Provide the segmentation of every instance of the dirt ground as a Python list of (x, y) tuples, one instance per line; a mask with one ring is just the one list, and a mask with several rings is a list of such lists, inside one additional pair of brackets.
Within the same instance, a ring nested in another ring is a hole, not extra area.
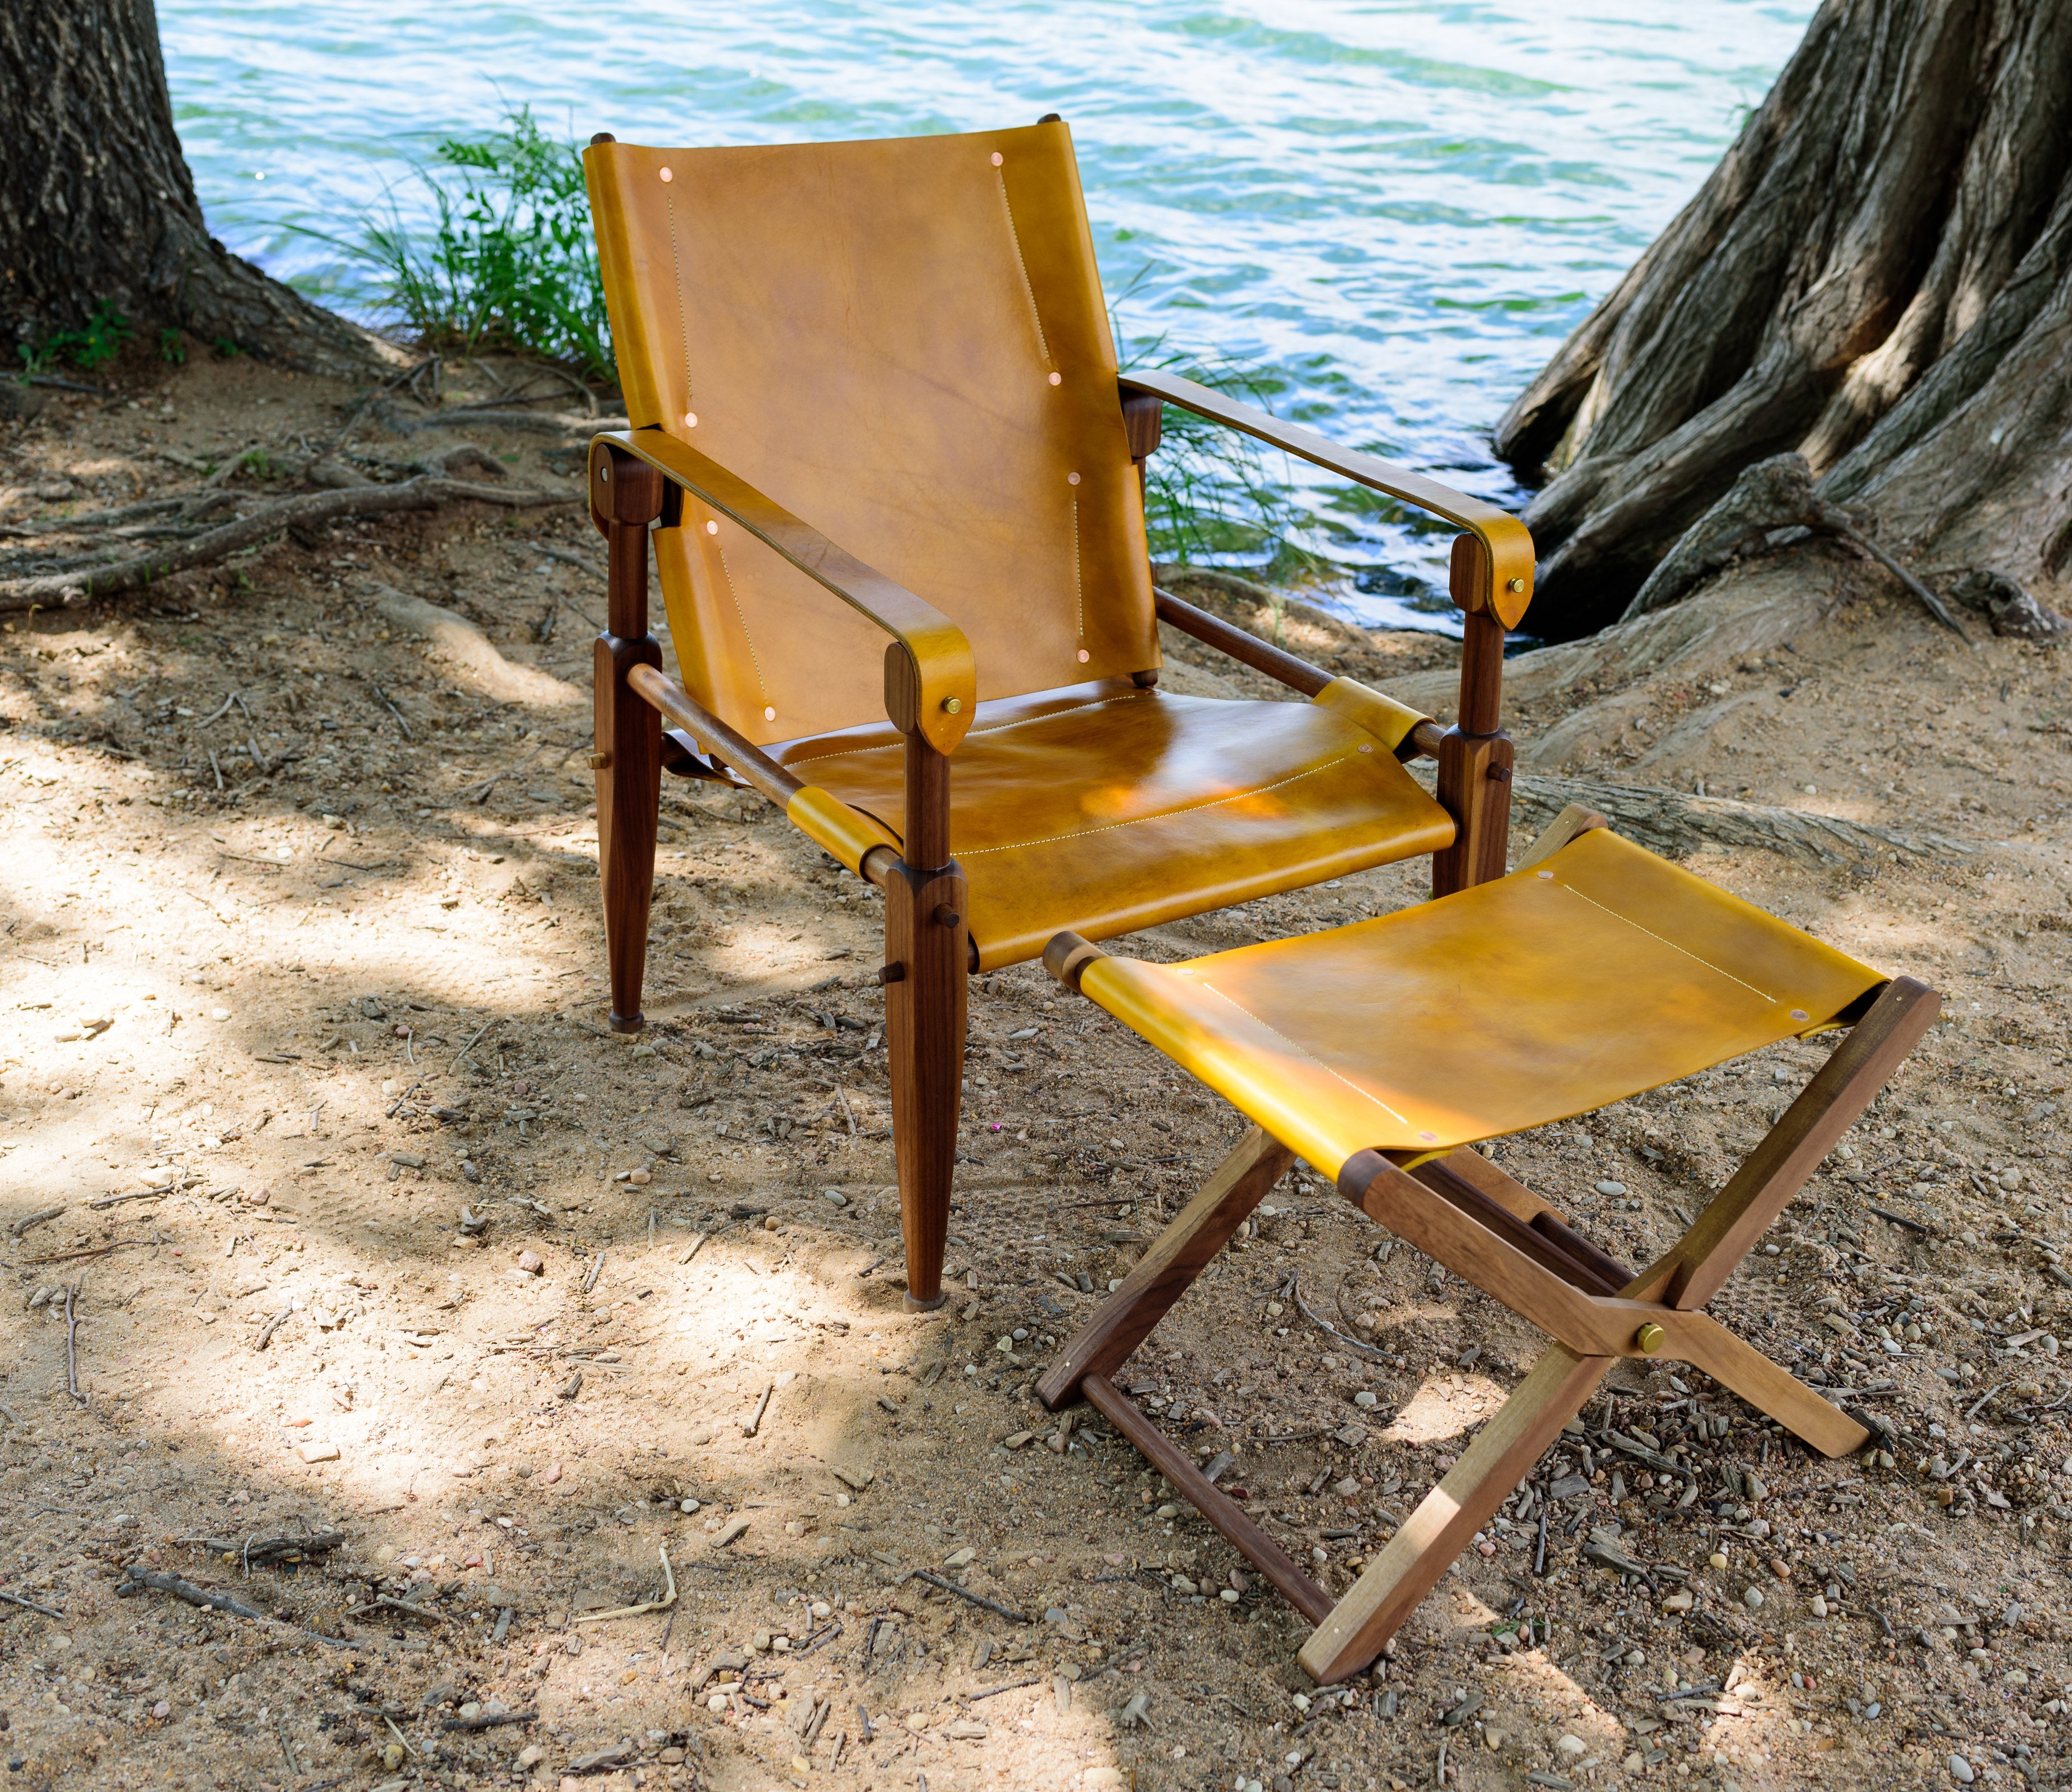
[[(0, 1782), (18, 1788), (323, 1786), (1341, 1788), (2063, 1783), (2072, 1617), (2065, 1009), (2072, 690), (2066, 654), (1989, 640), (1973, 655), (1862, 570), (1806, 561), (1819, 600), (1787, 646), (1694, 664), (1628, 688), (1520, 687), (1526, 746), (1567, 722), (1565, 769), (1789, 804), (1961, 838), (1972, 850), (1807, 866), (1766, 853), (1701, 854), (1694, 868), (1868, 960), (1941, 988), (1946, 1019), (1713, 1306), (1766, 1351), (1878, 1416), (1884, 1452), (1827, 1462), (1694, 1372), (1626, 1368), (1414, 1618), (1375, 1675), (1319, 1693), (1293, 1665), (1305, 1626), (1086, 1408), (1063, 1426), (1027, 1394), (1035, 1370), (1242, 1132), (1237, 1116), (1031, 965), (976, 985), (949, 1309), (902, 1311), (874, 895), (755, 799), (676, 784), (666, 795), (646, 1036), (607, 1036), (584, 689), (602, 596), (597, 540), (574, 503), (516, 514), (470, 506), (317, 530), (121, 602), (7, 619), (0, 635), (0, 1229), (12, 1300), (0, 1336)], [(1223, 1484), (1341, 1589), (1533, 1361), (1540, 1338), (1296, 1173), (1124, 1376), (1188, 1449), (1235, 1456)], [(199, 352), (0, 427), (0, 532), (39, 552), (30, 524), (181, 490), (253, 443), (281, 459), (338, 431), (344, 391)], [(1638, 1260), (1670, 1241), (1823, 1054), (1794, 1043), (1496, 1150), (1610, 1249)], [(1422, 866), (1381, 871), (1122, 943), (1164, 957), (1341, 922), (1418, 899)], [(383, 618), (380, 585), (471, 616), (508, 657), (575, 687), (511, 705)], [(1430, 637), (1355, 638), (1295, 619), (1293, 633), (1379, 680), (1447, 663)], [(569, 456), (464, 422), (446, 440), (480, 442), (525, 483), (579, 490)], [(1250, 676), (1187, 649), (1168, 684), (1255, 691)], [(223, 1594), (262, 1616), (195, 1608), (130, 1568)], [(373, 458), (422, 451), (366, 423), (353, 439)]]

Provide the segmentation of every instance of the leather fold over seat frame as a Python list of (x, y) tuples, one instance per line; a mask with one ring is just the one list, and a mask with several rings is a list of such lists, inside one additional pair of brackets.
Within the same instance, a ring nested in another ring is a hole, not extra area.
[[(1710, 1317), (1704, 1306), (1918, 1041), (1940, 1005), (1925, 984), (1885, 976), (1611, 833), (1597, 817), (1570, 810), (1510, 875), (1371, 921), (1169, 965), (1123, 959), (1069, 933), (1050, 942), (1047, 966), (1252, 1119), (1253, 1130), (1038, 1380), (1038, 1393), (1054, 1408), (1083, 1396), (1105, 1414), (1316, 1626), (1299, 1658), (1313, 1677), (1330, 1683), (1363, 1670), (1622, 1356), (1688, 1361), (1831, 1456), (1862, 1448), (1868, 1429)], [(1314, 1580), (1119, 1388), (1115, 1378), (1132, 1353), (1297, 1157), (1334, 1182), (1348, 1202), (1548, 1334), (1545, 1351), (1444, 1478), (1338, 1599)], [(1781, 1040), (1840, 1030), (1833, 1053), (1677, 1243), (1643, 1269), (1623, 1265), (1474, 1145), (1601, 1108)]]

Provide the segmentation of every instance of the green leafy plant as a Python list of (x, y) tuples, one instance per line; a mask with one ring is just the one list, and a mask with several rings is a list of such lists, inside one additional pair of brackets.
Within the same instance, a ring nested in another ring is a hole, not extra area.
[(615, 380), (608, 324), (578, 146), (549, 138), (523, 106), (505, 116), (508, 129), (475, 139), (448, 138), (438, 145), (435, 162), (415, 171), (435, 214), (427, 240), (407, 224), (392, 191), (385, 212), (363, 216), (356, 241), (324, 236), (371, 276), (372, 300), (430, 349), (464, 354), (492, 350), (536, 356), (566, 363), (594, 379)]
[(25, 365), (25, 377), (46, 374), (62, 362), (88, 372), (113, 359), (135, 335), (134, 329), (113, 306), (105, 303), (97, 308), (82, 330), (57, 332), (39, 346), (22, 345), (19, 351)]
[(183, 364), (187, 358), (183, 334), (178, 327), (162, 327), (158, 333), (158, 351), (161, 360), (175, 364)]

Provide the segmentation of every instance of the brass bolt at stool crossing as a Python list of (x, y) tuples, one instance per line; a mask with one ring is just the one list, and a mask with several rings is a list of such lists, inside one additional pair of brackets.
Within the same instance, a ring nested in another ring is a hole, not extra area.
[(1642, 1354), (1651, 1355), (1659, 1353), (1666, 1338), (1666, 1334), (1662, 1327), (1652, 1321), (1641, 1326), (1635, 1335), (1634, 1343)]

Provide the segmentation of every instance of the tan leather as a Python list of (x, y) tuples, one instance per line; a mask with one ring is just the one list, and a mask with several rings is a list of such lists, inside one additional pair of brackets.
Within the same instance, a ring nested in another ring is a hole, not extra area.
[[(1055, 123), (1005, 131), (830, 144), (689, 150), (595, 144), (584, 154), (615, 348), (631, 421), (685, 442), (955, 623), (970, 641), (981, 699), (1018, 695), (1159, 665), (1141, 505), (1116, 395), (1116, 364), (1068, 131)], [(682, 527), (656, 532), (660, 572), (683, 679), (695, 698), (758, 745), (861, 724), (882, 716), (882, 637), (871, 623), (707, 503), (688, 499)]]
[(1829, 1021), (1885, 979), (1879, 973), (1604, 829), (1592, 829), (1538, 865), (1366, 923), (1164, 966), (1108, 956), (1084, 968), (1081, 990), (1331, 1178), (1360, 1149), (1430, 1153), (1586, 1112)]
[[(593, 439), (593, 457), (615, 446), (649, 462), (699, 502), (696, 514), (709, 513), (714, 550), (725, 546), (734, 528), (745, 532), (897, 640), (910, 656), (917, 680), (919, 725), (925, 738), (942, 754), (952, 753), (966, 730), (976, 705), (976, 670), (968, 639), (942, 612), (862, 562), (704, 454), (656, 428), (603, 433)], [(777, 718), (765, 713), (766, 726)]]
[[(1104, 938), (1443, 848), (1453, 839), (1454, 824), (1375, 738), (1332, 708), (1314, 704), (1237, 701), (1176, 696), (1116, 679), (984, 705), (952, 762), (952, 850), (970, 883), (969, 929), (984, 969), (1033, 958), (1060, 929)], [(903, 828), (903, 743), (887, 722), (777, 746), (772, 754), (796, 774), (898, 832)]]
[(896, 836), (865, 815), (823, 789), (809, 785), (799, 791), (787, 806), (787, 819), (853, 871), (860, 871), (863, 857), (878, 846), (890, 846), (896, 851), (900, 843)]
[(1393, 752), (1419, 722), (1432, 719), (1423, 713), (1350, 677), (1341, 676), (1316, 693), (1312, 701), (1338, 711), (1373, 736)]

